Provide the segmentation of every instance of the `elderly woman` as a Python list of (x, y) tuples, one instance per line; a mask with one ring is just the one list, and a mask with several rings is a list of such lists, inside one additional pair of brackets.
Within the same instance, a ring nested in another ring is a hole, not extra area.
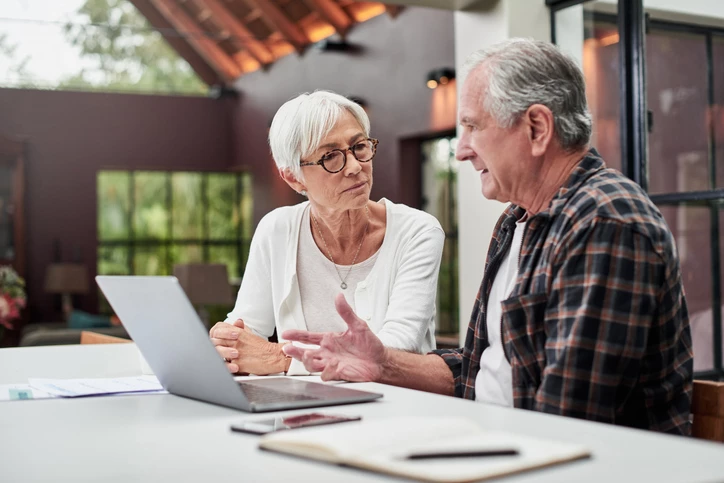
[(285, 103), (275, 115), (269, 133), (271, 151), (281, 176), (291, 188), (307, 197), (308, 201), (274, 210), (260, 221), (252, 241), (249, 257), (235, 307), (224, 322), (216, 323), (209, 336), (232, 373), (268, 374), (285, 372), (289, 375), (308, 374), (301, 363), (286, 356), (282, 351), (283, 339), (278, 344), (267, 341), (276, 328), (279, 334), (288, 329), (301, 329), (318, 332), (344, 331), (346, 326), (335, 310), (334, 299), (340, 291), (356, 312), (388, 347), (424, 354), (435, 347), (434, 332), (436, 287), (444, 236), (438, 221), (431, 215), (385, 199), (375, 202), (369, 199), (373, 178), (373, 161), (379, 141), (370, 137), (370, 123), (365, 111), (357, 104), (333, 92), (318, 91), (311, 94), (303, 94)]

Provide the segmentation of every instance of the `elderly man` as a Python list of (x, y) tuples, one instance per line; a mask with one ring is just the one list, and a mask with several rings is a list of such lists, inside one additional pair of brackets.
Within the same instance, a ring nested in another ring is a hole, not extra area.
[(459, 119), (462, 128), (456, 158), (470, 162), (480, 174), (484, 197), (511, 203), (496, 225), (489, 249), (485, 272), (462, 350), (438, 350), (423, 356), (385, 348), (340, 296), (336, 300), (336, 309), (349, 326), (347, 332), (318, 334), (289, 330), (281, 336), (287, 340), (319, 344), (318, 350), (286, 345), (284, 351), (327, 380), (375, 381), (514, 407), (678, 434), (689, 434), (693, 358), (688, 317), (674, 240), (661, 214), (639, 186), (605, 164), (596, 151), (590, 148), (591, 118), (586, 104), (584, 79), (579, 67), (552, 44), (516, 38), (472, 54), (467, 65), (468, 75), (462, 88)]

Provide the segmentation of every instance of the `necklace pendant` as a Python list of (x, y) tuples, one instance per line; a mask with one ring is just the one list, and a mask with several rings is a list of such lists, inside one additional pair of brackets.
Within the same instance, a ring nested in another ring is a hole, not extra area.
[(340, 286), (343, 290), (347, 288), (347, 284), (343, 281)]

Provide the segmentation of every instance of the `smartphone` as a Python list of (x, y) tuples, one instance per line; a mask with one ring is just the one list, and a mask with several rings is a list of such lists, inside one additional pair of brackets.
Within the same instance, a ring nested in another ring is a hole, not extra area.
[(309, 413), (305, 414), (261, 420), (244, 420), (231, 425), (231, 430), (234, 431), (256, 434), (265, 434), (277, 431), (302, 428), (306, 427), (362, 420), (360, 416), (352, 416), (334, 415), (318, 413)]

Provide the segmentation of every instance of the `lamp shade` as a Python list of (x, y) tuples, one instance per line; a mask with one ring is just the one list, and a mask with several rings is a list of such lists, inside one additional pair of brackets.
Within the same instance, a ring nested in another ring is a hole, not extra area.
[(88, 293), (89, 289), (88, 274), (86, 266), (81, 264), (67, 263), (55, 263), (48, 266), (45, 278), (45, 291), (49, 293), (82, 294)]
[(196, 263), (194, 264), (179, 264), (174, 266), (173, 273), (183, 288), (192, 304), (196, 305), (219, 304), (231, 304), (233, 301), (231, 285), (230, 286), (226, 265), (222, 264), (210, 264)]

